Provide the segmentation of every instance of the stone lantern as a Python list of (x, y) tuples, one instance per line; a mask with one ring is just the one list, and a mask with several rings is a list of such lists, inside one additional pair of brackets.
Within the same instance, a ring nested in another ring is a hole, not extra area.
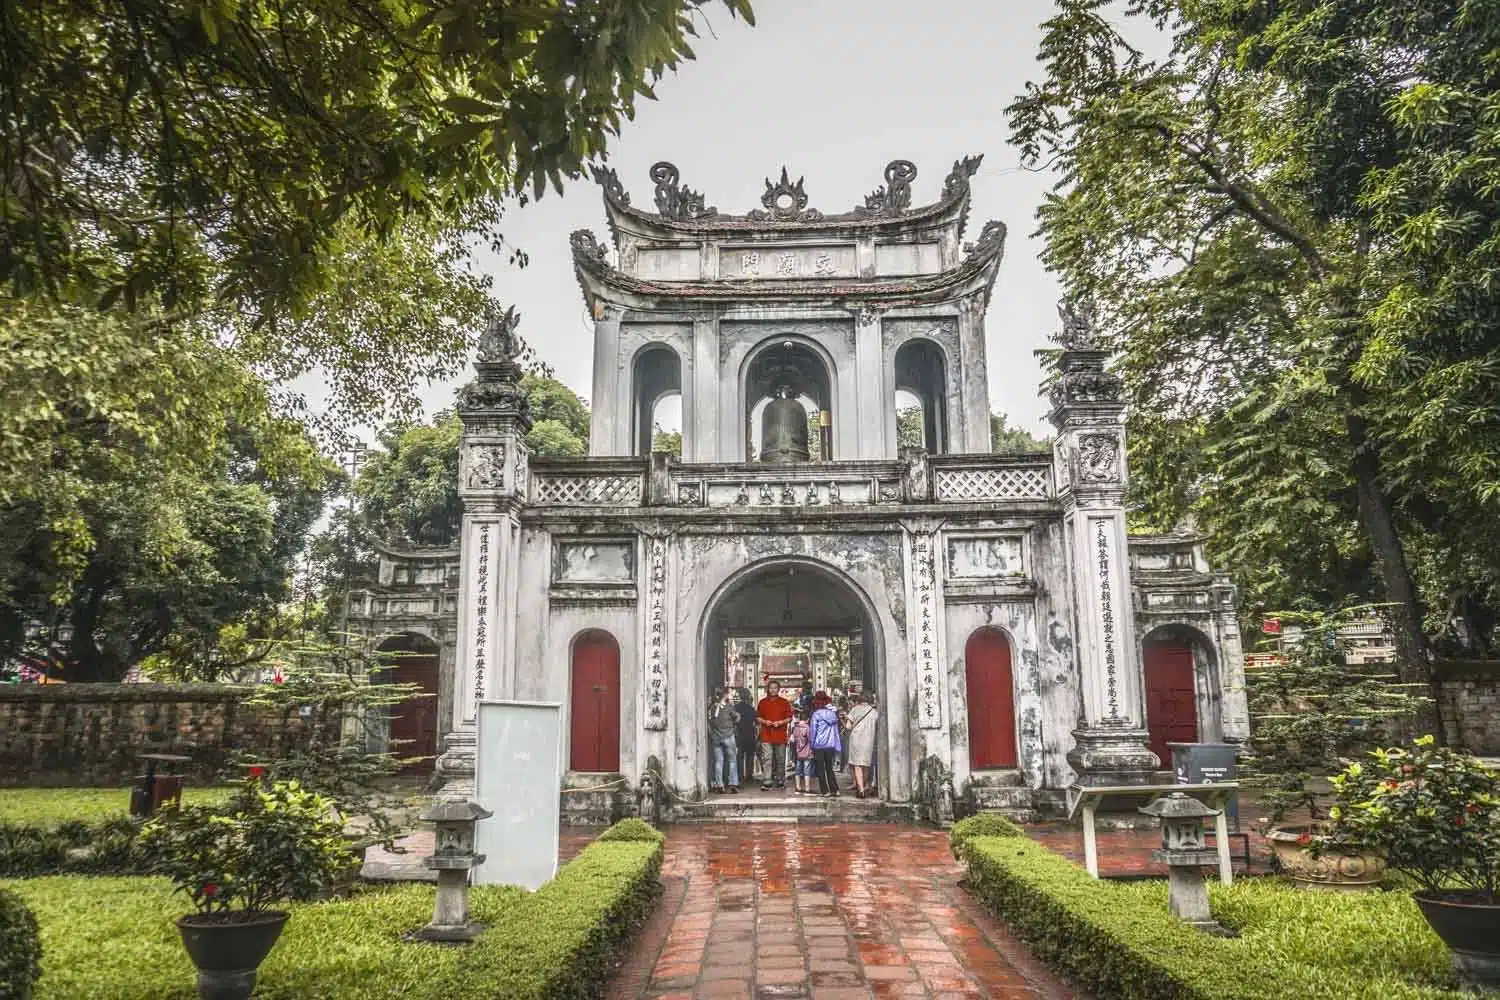
[(1218, 853), (1207, 848), (1203, 826), (1204, 820), (1219, 815), (1218, 811), (1181, 792), (1174, 792), (1140, 808), (1139, 813), (1158, 818), (1162, 829), (1162, 848), (1152, 852), (1152, 860), (1167, 864), (1169, 873), (1169, 909), (1173, 915), (1202, 930), (1222, 934), (1224, 929), (1212, 918), (1202, 867), (1218, 864)]
[(417, 938), (430, 941), (467, 942), (478, 936), (483, 927), (469, 920), (468, 895), (470, 870), (485, 859), (475, 851), (477, 822), (493, 814), (471, 800), (435, 803), (419, 817), (435, 826), (435, 851), (426, 861), (427, 866), (437, 872), (437, 891), (434, 915), (430, 923), (415, 933)]

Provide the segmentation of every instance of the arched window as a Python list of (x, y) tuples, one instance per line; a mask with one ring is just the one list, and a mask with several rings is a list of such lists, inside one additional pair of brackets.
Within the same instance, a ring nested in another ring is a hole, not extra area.
[(908, 423), (915, 418), (911, 411), (914, 406), (920, 410), (920, 444), (931, 454), (941, 454), (948, 450), (947, 393), (946, 365), (942, 350), (932, 341), (918, 338), (907, 342), (897, 350), (894, 361), (898, 436), (898, 442), (905, 436), (902, 432), (903, 406)]
[(662, 406), (671, 396), (681, 400), (682, 372), (681, 360), (675, 351), (668, 346), (657, 344), (645, 348), (636, 355), (633, 365), (634, 422), (635, 428), (633, 443), (634, 454), (643, 456), (651, 453), (653, 440)]
[(763, 422), (764, 410), (782, 389), (788, 389), (807, 414), (809, 455), (810, 461), (826, 461), (832, 459), (832, 376), (821, 355), (807, 345), (793, 340), (772, 341), (753, 357), (747, 369), (745, 391), (745, 412), (746, 456), (751, 462), (761, 459)]

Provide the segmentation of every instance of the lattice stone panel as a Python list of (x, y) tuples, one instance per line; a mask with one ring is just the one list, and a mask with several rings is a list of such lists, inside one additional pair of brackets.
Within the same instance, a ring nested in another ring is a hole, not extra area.
[(936, 470), (934, 483), (936, 498), (941, 501), (974, 501), (1044, 499), (1049, 496), (1050, 476), (1045, 466)]
[(535, 476), (531, 485), (531, 504), (547, 506), (639, 506), (642, 498), (642, 484), (640, 476), (604, 475), (600, 476)]

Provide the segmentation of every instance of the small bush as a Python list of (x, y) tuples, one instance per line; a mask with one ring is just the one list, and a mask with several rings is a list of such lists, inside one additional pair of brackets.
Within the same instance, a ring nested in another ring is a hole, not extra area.
[(41, 942), (38, 923), (31, 911), (17, 895), (0, 888), (0, 1000), (27, 1000), (31, 995), (33, 986), (40, 975)]
[(1243, 934), (1239, 939), (1212, 938), (1168, 916), (1165, 887), (1158, 883), (1121, 884), (1092, 878), (1080, 867), (1027, 839), (974, 837), (961, 844), (969, 890), (1008, 924), (1038, 957), (1097, 996), (1127, 1000), (1434, 1000), (1457, 1000), (1443, 948), (1405, 894), (1317, 894), (1256, 880), (1210, 889), (1215, 915)]
[(616, 823), (599, 836), (598, 841), (661, 843), (665, 841), (665, 835), (640, 818), (627, 818)]
[(958, 821), (953, 827), (950, 833), (950, 846), (955, 858), (962, 858), (961, 849), (966, 842), (975, 837), (1013, 837), (1024, 836), (1024, 831), (1012, 821), (996, 813), (981, 812)]
[(0, 877), (31, 877), (54, 874), (128, 875), (145, 873), (149, 867), (139, 841), (140, 827), (138, 822), (126, 817), (111, 817), (99, 822), (70, 821), (53, 827), (7, 824), (0, 824)]

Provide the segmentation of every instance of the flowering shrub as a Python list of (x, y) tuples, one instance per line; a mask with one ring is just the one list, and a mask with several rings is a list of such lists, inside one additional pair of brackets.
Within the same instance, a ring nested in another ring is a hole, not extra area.
[(170, 877), (178, 891), (186, 893), (199, 913), (225, 913), (235, 909), (260, 912), (283, 900), (308, 900), (330, 885), (355, 863), (328, 799), (304, 789), (296, 782), (275, 783), (263, 788), (258, 776), (246, 779), (237, 793), (225, 806), (191, 806), (168, 809), (149, 822), (143, 830), (143, 844), (155, 872)]
[(1324, 843), (1345, 844), (1385, 854), (1389, 867), (1407, 873), (1429, 891), (1464, 889), (1482, 891), (1493, 904), (1500, 889), (1500, 778), (1472, 757), (1438, 746), (1430, 736), (1417, 738), (1412, 747), (1375, 750), (1365, 761), (1352, 763), (1333, 780), (1336, 798)]

